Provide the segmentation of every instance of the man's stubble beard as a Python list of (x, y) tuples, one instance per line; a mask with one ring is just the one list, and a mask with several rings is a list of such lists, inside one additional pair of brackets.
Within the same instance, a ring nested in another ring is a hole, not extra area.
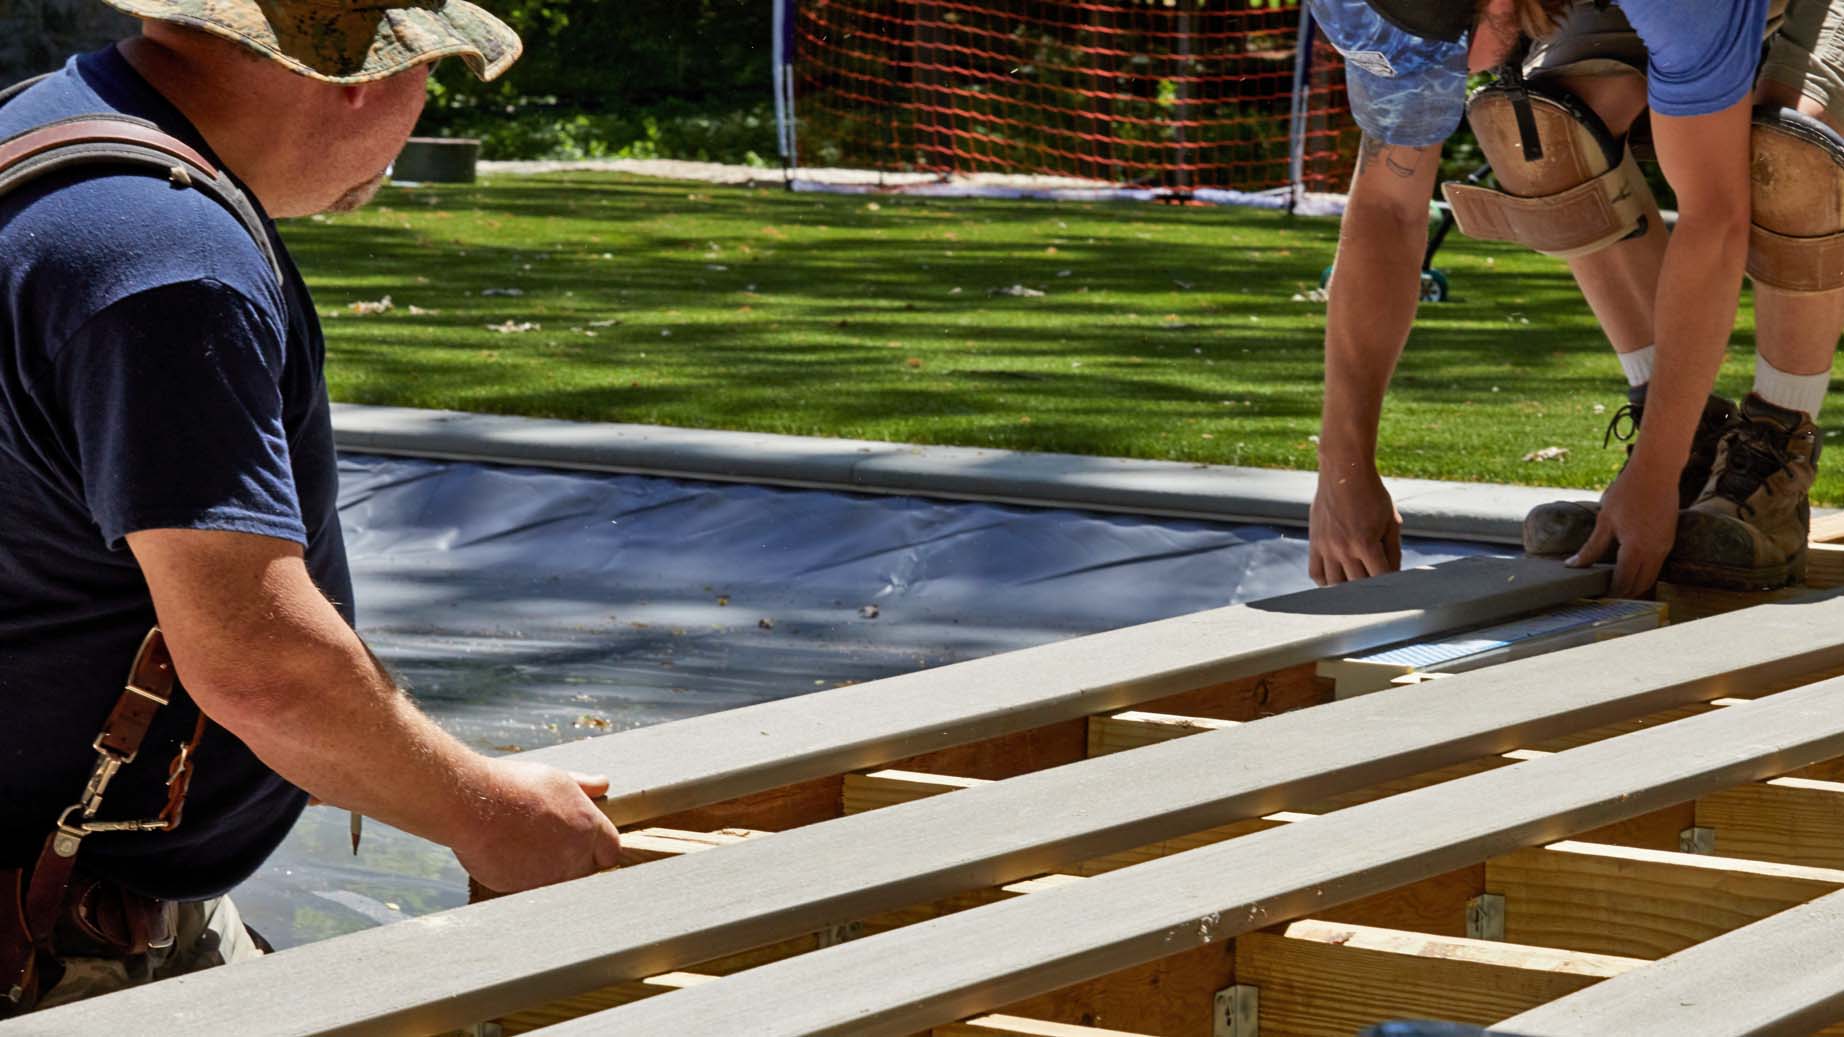
[(386, 175), (383, 171), (368, 180), (349, 189), (321, 211), (331, 214), (349, 213), (361, 208), (373, 199), (385, 182)]

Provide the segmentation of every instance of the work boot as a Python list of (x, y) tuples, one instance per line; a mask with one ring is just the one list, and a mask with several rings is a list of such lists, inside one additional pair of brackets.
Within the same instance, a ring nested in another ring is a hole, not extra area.
[[(1599, 501), (1559, 501), (1537, 506), (1528, 513), (1521, 530), (1525, 552), (1535, 555), (1572, 555), (1586, 543), (1595, 527), (1600, 507)], [(1736, 421), (1736, 404), (1713, 393), (1708, 399), (1692, 440), (1689, 456), (1679, 481), (1679, 509), (1687, 508), (1696, 502), (1709, 478), (1721, 440)], [(1613, 415), (1604, 438), (1604, 447), (1617, 438), (1625, 443), (1629, 463), (1645, 408), (1647, 386), (1629, 387), (1629, 402)], [(1618, 546), (1611, 545), (1610, 555)]]
[(1806, 413), (1773, 405), (1753, 393), (1743, 401), (1739, 423), (1722, 440), (1709, 481), (1694, 504), (1679, 514), (1676, 544), (1665, 566), (1664, 577), (1671, 581), (1742, 590), (1772, 590), (1804, 581), (1810, 520), (1809, 491), (1815, 480), (1820, 444), (1815, 424)]

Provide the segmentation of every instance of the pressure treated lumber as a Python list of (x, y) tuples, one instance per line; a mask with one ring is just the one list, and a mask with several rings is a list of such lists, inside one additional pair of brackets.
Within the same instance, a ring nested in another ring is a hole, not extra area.
[(994, 1014), (936, 1027), (931, 1032), (931, 1037), (1147, 1037), (1126, 1031), (1079, 1026), (999, 1014)]
[(1131, 705), (1178, 692), (1450, 628), (1498, 619), (1604, 592), (1609, 577), (1606, 569), (1570, 569), (1544, 559), (1465, 558), (1442, 565), (1155, 622), (861, 684), (540, 749), (523, 758), (611, 778), (612, 794), (603, 808), (620, 825), (809, 779), (888, 763), (904, 757)]
[(1836, 543), (1844, 540), (1844, 511), (1834, 511), (1828, 514), (1811, 516), (1809, 530), (1809, 541), (1814, 544), (1823, 543)]
[(1813, 588), (1828, 588), (1844, 584), (1844, 544), (1828, 543), (1816, 543), (1808, 545), (1807, 573), (1806, 585)]
[(1481, 1025), (1577, 992), (1601, 981), (1650, 964), (1644, 960), (1342, 924), (1309, 919), (1289, 925), (1283, 933), (1252, 932), (1236, 938), (1236, 982), (1258, 988), (1260, 1032), (1300, 1037), (1350, 1037), (1368, 1026), (1387, 1019), (1430, 1018)]
[(1110, 715), (1090, 717), (1088, 723), (1088, 755), (1093, 757), (1136, 748), (1172, 739), (1233, 726), (1236, 722), (1147, 711), (1130, 710)]
[(1713, 830), (1716, 854), (1825, 868), (1844, 868), (1844, 783), (1798, 778), (1781, 778), (1728, 790), (1698, 800), (1695, 824)]
[(1836, 893), (1718, 937), (1587, 990), (1516, 1015), (1498, 1026), (1508, 1033), (1545, 1037), (1684, 1037), (1800, 1037), (1844, 1019), (1844, 893)]
[(1486, 863), (1485, 890), (1505, 897), (1505, 939), (1509, 942), (1649, 959), (1660, 958), (1844, 888), (1844, 871), (1715, 856), (1566, 841), (1496, 857)]
[[(1769, 605), (1759, 614), (1727, 616), (1322, 706), (645, 865), (369, 930), (224, 970), (215, 970), (44, 1013), (34, 1020), (47, 1033), (89, 1034), (127, 1028), (150, 1037), (190, 1037), (208, 1023), (229, 1032), (388, 1034), (441, 1031), (619, 981), (661, 973), (838, 922), (1057, 870), (1066, 864), (1209, 828), (1620, 719), (1732, 694), (1740, 687), (1844, 664), (1844, 599), (1832, 597), (1798, 606)], [(1465, 782), (1545, 764), (1538, 759)], [(1000, 1001), (956, 1014), (962, 1018), (1010, 1002)], [(1397, 875), (1399, 884), (1440, 869)], [(1719, 716), (1775, 703), (1779, 696)], [(1786, 760), (1781, 771), (1811, 761)]]
[[(1430, 787), (1024, 897), (772, 964), (660, 999), (590, 1016), (547, 1030), (547, 1037), (629, 1034), (750, 1032), (757, 1037), (893, 1037), (1202, 944), (1215, 942), (1526, 845), (1539, 843), (1844, 752), (1844, 677), (1749, 704)], [(977, 795), (971, 790), (863, 816), (881, 817)], [(1152, 753), (1230, 737), (1259, 723), (1141, 751)], [(749, 845), (683, 858), (694, 862), (741, 855)], [(1367, 703), (1390, 692), (1345, 701)]]

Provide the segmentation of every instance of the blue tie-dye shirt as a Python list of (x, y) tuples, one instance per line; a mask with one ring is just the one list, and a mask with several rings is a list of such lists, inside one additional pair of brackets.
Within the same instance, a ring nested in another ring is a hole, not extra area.
[[(1383, 19), (1363, 0), (1309, 0), (1309, 8), (1323, 35), (1345, 58), (1347, 88), (1354, 117), (1368, 137), (1394, 146), (1421, 147), (1440, 143), (1457, 128), (1464, 112), (1468, 42), (1449, 43), (1415, 37)], [(1724, 110), (1749, 95), (1760, 54), (1768, 0), (1618, 0), (1618, 5), (1648, 48), (1648, 100), (1655, 113), (1679, 116), (1698, 115)]]

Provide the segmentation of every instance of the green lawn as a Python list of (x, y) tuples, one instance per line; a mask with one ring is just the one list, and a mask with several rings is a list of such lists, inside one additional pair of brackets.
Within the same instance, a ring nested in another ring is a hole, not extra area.
[[(336, 400), (543, 416), (1310, 469), (1318, 420), (1323, 304), (1303, 299), (1334, 252), (1336, 221), (1201, 207), (876, 198), (740, 190), (594, 174), (495, 179), (476, 187), (391, 189), (363, 213), (293, 222), (283, 229), (314, 289), (329, 338), (331, 387)], [(1385, 413), (1383, 461), (1386, 474), (1596, 487), (1616, 469), (1621, 451), (1601, 448), (1602, 428), (1623, 397), (1618, 367), (1560, 262), (1452, 237), (1439, 262), (1452, 279), (1456, 301), (1424, 308)], [(1752, 357), (1752, 315), (1746, 303), (1722, 386), (1745, 391)], [(1844, 481), (1833, 470), (1817, 491), (1828, 503), (1844, 499)], [(1524, 462), (1525, 454), (1550, 445), (1569, 448), (1565, 461)], [(361, 315), (348, 307), (390, 296), (393, 310)]]

